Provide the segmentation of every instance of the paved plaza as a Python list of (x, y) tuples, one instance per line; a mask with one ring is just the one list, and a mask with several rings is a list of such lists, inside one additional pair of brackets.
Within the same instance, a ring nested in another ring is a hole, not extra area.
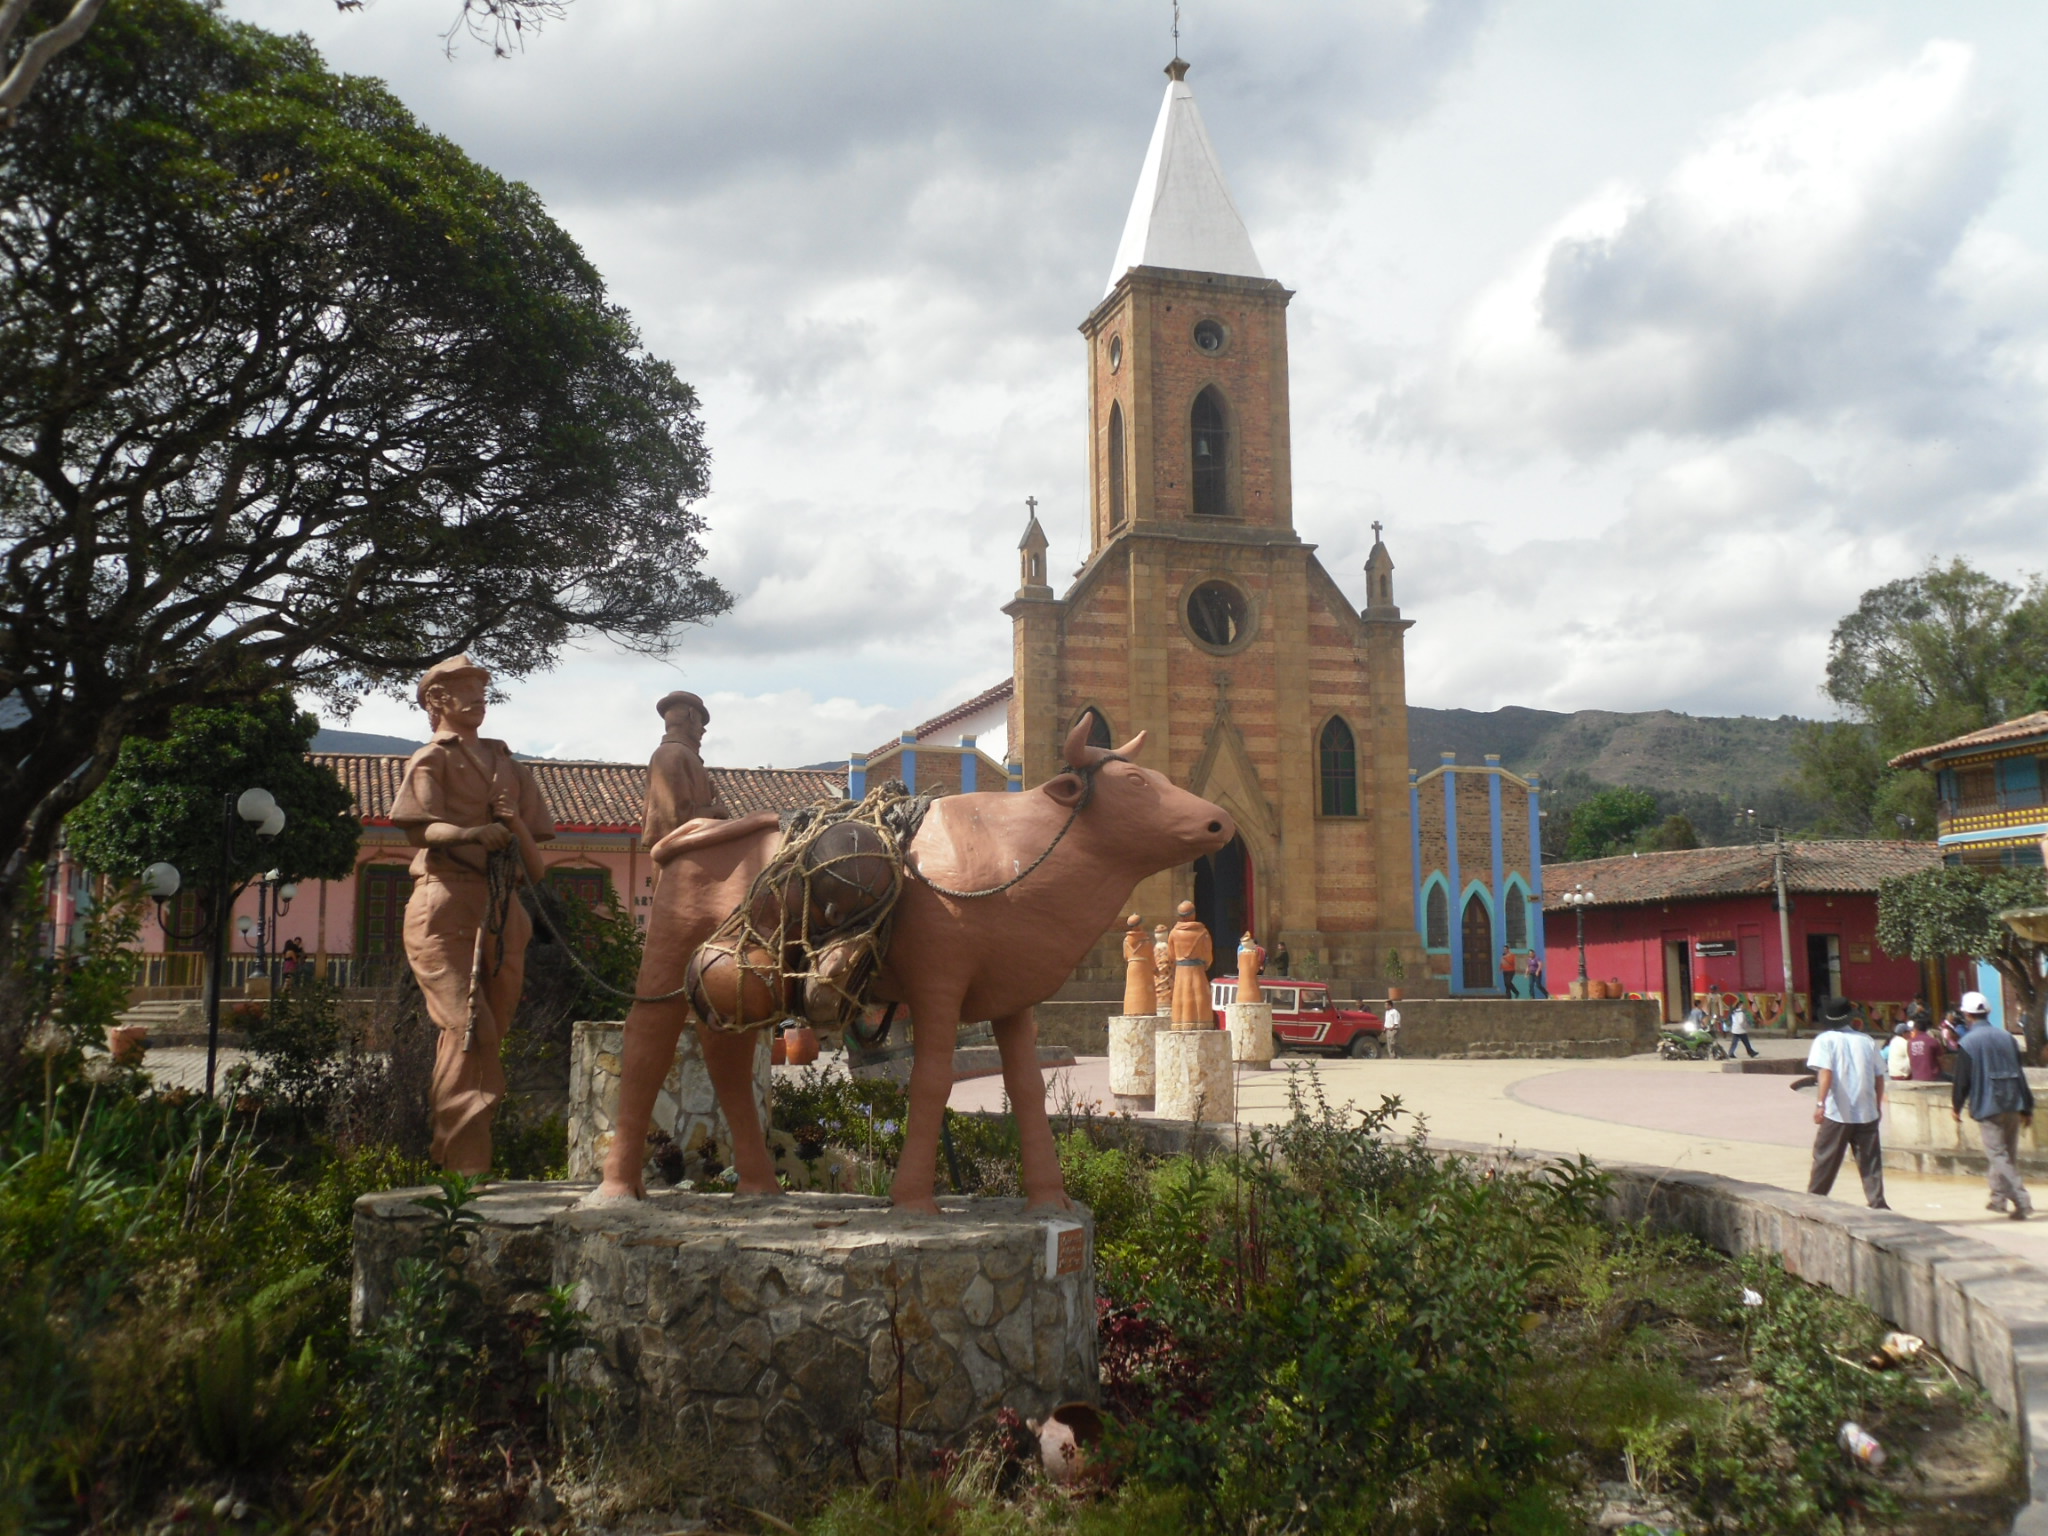
[[(1332, 1104), (1371, 1105), (1390, 1094), (1422, 1119), (1432, 1139), (1701, 1171), (1802, 1191), (1809, 1172), (1814, 1096), (1811, 1088), (1794, 1091), (1792, 1076), (1724, 1073), (1719, 1063), (1666, 1062), (1649, 1055), (1598, 1061), (1339, 1060), (1286, 1056), (1270, 1070), (1239, 1073), (1240, 1117), (1243, 1123), (1272, 1122), (1286, 1117), (1288, 1071), (1314, 1074)], [(2040, 1193), (2044, 1214), (2020, 1224), (1986, 1211), (1987, 1187), (1982, 1179), (1924, 1177), (1886, 1170), (1887, 1199), (1895, 1210), (1991, 1243), (2048, 1267), (2048, 1188)], [(1077, 1066), (1046, 1072), (1052, 1102), (1110, 1104), (1107, 1057), (1082, 1057)], [(995, 1109), (1004, 1103), (1000, 1078), (981, 1078), (957, 1084), (950, 1103), (957, 1110)], [(1834, 1197), (1861, 1203), (1861, 1188), (1851, 1159), (1836, 1183)], [(1767, 1056), (1805, 1055), (1809, 1042), (1769, 1041), (1761, 1046)]]

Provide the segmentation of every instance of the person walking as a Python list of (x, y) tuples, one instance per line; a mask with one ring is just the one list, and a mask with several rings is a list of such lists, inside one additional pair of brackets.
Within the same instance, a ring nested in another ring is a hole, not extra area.
[(1549, 996), (1544, 978), (1545, 964), (1541, 954), (1532, 951), (1527, 960), (1527, 971), (1531, 998), (1542, 998), (1547, 1000)]
[(1727, 1017), (1726, 1028), (1729, 1044), (1729, 1052), (1732, 1060), (1738, 1048), (1746, 1050), (1751, 1058), (1757, 1058), (1759, 1054), (1751, 1037), (1751, 1023), (1746, 1002), (1739, 998)]
[(1273, 966), (1277, 974), (1282, 977), (1290, 977), (1291, 958), (1287, 944), (1283, 939), (1277, 941), (1272, 951)]
[(1986, 1208), (2022, 1222), (2032, 1214), (2031, 1200), (2022, 1183), (2016, 1159), (2021, 1126), (2031, 1122), (2034, 1100), (2017, 1045), (2008, 1031), (1990, 1022), (1988, 1001), (1982, 993), (1966, 993), (1959, 1004), (1965, 1027), (1953, 1064), (1952, 1115), (1959, 1123), (1965, 1106), (1977, 1122), (1986, 1159), (1990, 1199)]
[(1511, 947), (1503, 949), (1500, 958), (1500, 968), (1506, 997), (1512, 999), (1518, 996), (1516, 979), (1518, 968), (1518, 956)]
[(1885, 1079), (1877, 1049), (1846, 998), (1827, 997), (1822, 1004), (1823, 1031), (1814, 1040), (1806, 1065), (1817, 1073), (1814, 1120), (1817, 1127), (1808, 1192), (1818, 1195), (1830, 1194), (1846, 1151), (1853, 1149), (1869, 1207), (1889, 1210), (1884, 1194), (1880, 1129)]
[(1382, 1040), (1388, 1059), (1398, 1059), (1398, 1039), (1402, 1021), (1399, 1007), (1390, 1000), (1382, 1016)]

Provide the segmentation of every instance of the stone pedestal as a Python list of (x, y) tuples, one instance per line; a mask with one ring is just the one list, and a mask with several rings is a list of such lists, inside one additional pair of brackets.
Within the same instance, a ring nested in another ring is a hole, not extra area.
[(1108, 1022), (1110, 1088), (1118, 1109), (1151, 1109), (1156, 1091), (1155, 1046), (1153, 1037), (1167, 1025), (1158, 1015), (1112, 1016)]
[(1155, 1038), (1156, 1062), (1156, 1110), (1161, 1118), (1194, 1121), (1229, 1122), (1235, 1119), (1234, 1083), (1230, 1036), (1222, 1030), (1208, 1028), (1191, 1030), (1160, 1029)]
[[(585, 1021), (573, 1025), (567, 1141), (569, 1177), (578, 1180), (598, 1178), (612, 1142), (619, 1097), (623, 1024)], [(724, 1162), (731, 1162), (731, 1138), (706, 1067), (694, 1025), (682, 1031), (674, 1062), (657, 1095), (653, 1116), (653, 1127), (673, 1140), (689, 1163), (694, 1163), (708, 1142), (715, 1145)], [(768, 1124), (770, 1042), (765, 1031), (756, 1036), (755, 1097), (763, 1125)]]
[(1231, 1043), (1231, 1060), (1239, 1065), (1259, 1069), (1270, 1069), (1275, 1053), (1273, 1030), (1273, 1009), (1269, 1003), (1229, 1004), (1226, 1009), (1227, 1033)]
[[(606, 1432), (652, 1443), (686, 1464), (711, 1465), (724, 1486), (703, 1490), (739, 1502), (780, 1506), (786, 1489), (850, 1471), (849, 1441), (859, 1444), (869, 1477), (892, 1466), (897, 1431), (923, 1467), (931, 1449), (962, 1444), (1005, 1406), (1036, 1419), (1063, 1402), (1097, 1400), (1096, 1308), (1092, 1283), (1092, 1218), (1085, 1212), (1027, 1215), (1021, 1200), (943, 1199), (937, 1218), (895, 1212), (879, 1198), (806, 1193), (764, 1198), (675, 1193), (581, 1210), (585, 1186), (534, 1183), (490, 1185), (475, 1205), (484, 1220), (467, 1269), (489, 1309), (531, 1308), (536, 1291), (567, 1284), (589, 1320), (594, 1343), (565, 1362), (571, 1384), (592, 1389)], [(383, 1314), (399, 1259), (416, 1250), (430, 1217), (411, 1202), (429, 1190), (371, 1194), (356, 1203), (352, 1325), (359, 1333)]]

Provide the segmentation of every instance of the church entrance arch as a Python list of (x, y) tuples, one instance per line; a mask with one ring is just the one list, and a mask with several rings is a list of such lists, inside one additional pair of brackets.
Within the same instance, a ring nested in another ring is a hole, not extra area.
[(1194, 900), (1197, 917), (1211, 933), (1215, 958), (1210, 971), (1212, 975), (1236, 974), (1236, 950), (1241, 935), (1253, 929), (1254, 905), (1254, 866), (1241, 834), (1221, 849), (1194, 862)]
[(1466, 991), (1489, 990), (1494, 986), (1494, 952), (1492, 915), (1482, 895), (1475, 891), (1467, 897), (1462, 918), (1462, 986)]

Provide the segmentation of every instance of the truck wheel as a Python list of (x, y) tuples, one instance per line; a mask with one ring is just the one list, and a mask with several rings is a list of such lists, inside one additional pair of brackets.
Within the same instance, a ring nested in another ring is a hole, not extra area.
[(1370, 1035), (1361, 1032), (1353, 1037), (1345, 1053), (1350, 1057), (1356, 1059), (1374, 1059), (1381, 1055), (1381, 1044)]

